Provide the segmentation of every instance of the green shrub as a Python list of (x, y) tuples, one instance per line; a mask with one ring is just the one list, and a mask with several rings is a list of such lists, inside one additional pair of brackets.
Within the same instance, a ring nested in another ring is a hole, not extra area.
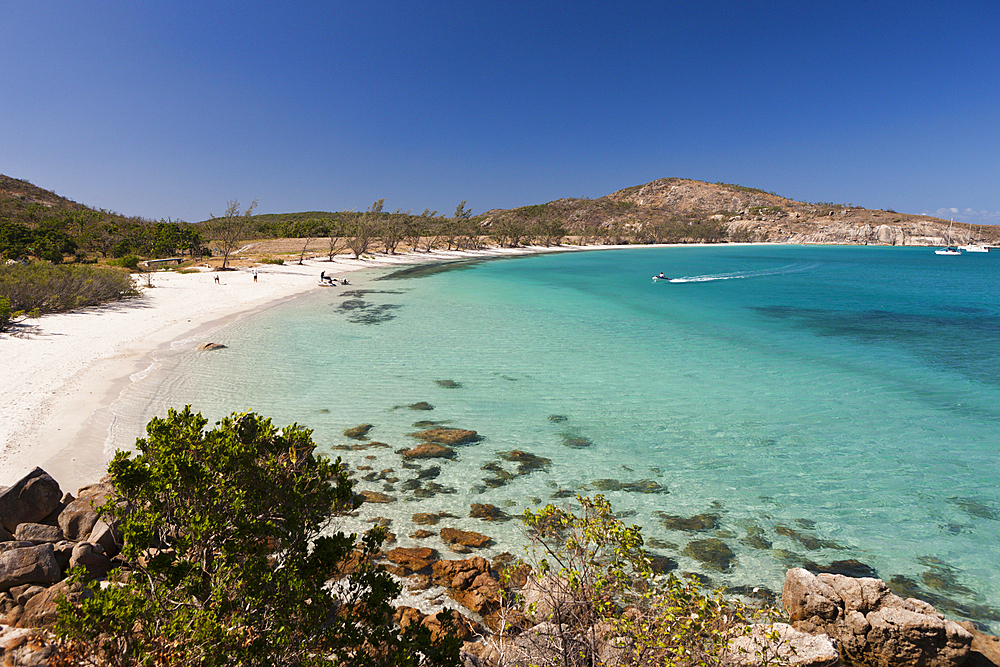
[(18, 314), (11, 308), (9, 299), (0, 295), (0, 331), (4, 331), (16, 315)]
[(402, 631), (394, 626), (392, 602), (401, 587), (375, 562), (385, 531), (377, 529), (360, 540), (354, 535), (323, 533), (331, 517), (357, 508), (350, 481), (342, 465), (315, 454), (311, 431), (295, 424), (279, 429), (255, 413), (233, 414), (205, 432), (207, 421), (188, 407), (149, 422), (146, 438), (136, 441), (136, 453), (118, 452), (107, 470), (117, 495), (98, 510), (107, 523), (118, 526), (125, 543), (120, 557), (128, 566), (110, 575), (116, 586), (89, 585), (91, 597), (76, 605), (63, 600), (57, 627), (68, 664), (151, 665), (343, 665), (458, 666), (459, 641), (450, 635), (431, 642), (429, 631), (414, 624)]
[(138, 257), (132, 254), (128, 254), (118, 258), (107, 261), (109, 265), (122, 267), (134, 270), (137, 269), (139, 261)]
[(284, 265), (284, 259), (278, 258), (273, 258), (267, 257), (269, 258), (264, 258), (259, 261), (263, 264)]
[(53, 265), (46, 262), (36, 262), (29, 264), (12, 264), (0, 266), (0, 296), (7, 298), (12, 309), (27, 311), (37, 310), (41, 313), (60, 312), (122, 299), (138, 295), (136, 284), (129, 274), (119, 270), (91, 265)]

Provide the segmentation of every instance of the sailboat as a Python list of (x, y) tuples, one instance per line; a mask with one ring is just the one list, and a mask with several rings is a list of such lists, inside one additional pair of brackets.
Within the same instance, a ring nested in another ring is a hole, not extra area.
[[(942, 255), (961, 255), (961, 251), (958, 247), (953, 245), (949, 245), (949, 246), (935, 250), (935, 254)], [(952, 237), (951, 233), (953, 225), (953, 219), (949, 228), (948, 242), (951, 242)]]
[[(967, 252), (989, 252), (989, 247), (980, 243), (972, 244), (971, 226), (971, 222), (969, 225), (969, 243), (960, 247), (960, 249), (964, 250)], [(981, 225), (980, 227), (980, 233), (981, 231)]]

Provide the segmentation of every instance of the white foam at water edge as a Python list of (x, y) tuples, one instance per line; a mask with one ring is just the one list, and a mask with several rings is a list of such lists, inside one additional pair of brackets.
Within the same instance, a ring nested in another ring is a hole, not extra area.
[(129, 378), (131, 382), (138, 382), (144, 379), (154, 372), (160, 369), (163, 365), (158, 361), (154, 361), (144, 369), (130, 375)]

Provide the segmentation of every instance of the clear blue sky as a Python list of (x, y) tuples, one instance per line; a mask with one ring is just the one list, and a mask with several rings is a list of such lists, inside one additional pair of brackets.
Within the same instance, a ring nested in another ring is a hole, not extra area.
[(995, 0), (950, 3), (854, 1), (820, 3), (763, 1), (607, 2), (486, 1), (224, 2), (39, 0), (5, 2), (0, 23), (0, 171), (86, 204), (130, 215), (198, 221), (224, 212), (228, 200), (259, 201), (257, 212), (364, 209), (382, 197), (386, 208), (451, 214), (462, 199), (476, 213), (570, 197), (599, 197), (625, 187), (671, 176), (742, 184), (804, 201), (830, 201), (1000, 225), (1000, 7)]

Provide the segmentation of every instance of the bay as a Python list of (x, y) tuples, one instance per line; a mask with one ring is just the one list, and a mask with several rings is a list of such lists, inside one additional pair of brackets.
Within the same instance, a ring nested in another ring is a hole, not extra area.
[[(408, 538), (416, 512), (445, 512), (457, 517), (441, 523), (494, 536), (488, 555), (522, 548), (518, 520), (487, 523), (469, 516), (470, 503), (492, 503), (511, 515), (552, 502), (570, 504), (572, 495), (604, 493), (627, 522), (639, 524), (652, 549), (675, 560), (679, 572), (699, 572), (717, 586), (763, 586), (779, 592), (786, 567), (859, 560), (901, 590), (914, 590), (950, 613), (1000, 631), (1000, 499), (997, 448), (1000, 441), (1000, 305), (1000, 259), (990, 255), (937, 256), (928, 248), (727, 245), (573, 252), (352, 274), (352, 287), (323, 289), (212, 333), (227, 349), (205, 354), (183, 345), (162, 354), (163, 373), (136, 387), (120, 407), (123, 426), (189, 403), (212, 420), (247, 409), (312, 428), (321, 452), (341, 457), (354, 469), (359, 488), (386, 493), (396, 502), (366, 506), (347, 526), (361, 531), (375, 517), (388, 518), (400, 544), (442, 547), (435, 536), (419, 542)], [(483, 440), (459, 448), (455, 460), (422, 464), (423, 479), (396, 451), (414, 445), (421, 420), (478, 431)], [(707, 564), (689, 556), (688, 543), (717, 537), (734, 555)], [(548, 459), (550, 464), (523, 472), (509, 454), (516, 450)], [(373, 423), (367, 444), (343, 436), (346, 427)], [(679, 530), (691, 516), (700, 516), (704, 530)], [(661, 270), (670, 281), (650, 280)]]

